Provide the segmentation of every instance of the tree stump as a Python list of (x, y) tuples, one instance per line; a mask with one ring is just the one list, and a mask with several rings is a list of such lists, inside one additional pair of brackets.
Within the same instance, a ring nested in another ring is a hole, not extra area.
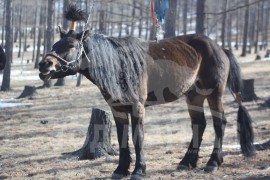
[(269, 48), (266, 52), (265, 58), (269, 58), (270, 56), (270, 52)]
[(256, 144), (255, 146), (256, 150), (260, 150), (259, 151), (270, 149), (270, 140), (267, 141), (261, 144)]
[(36, 94), (36, 90), (35, 86), (25, 86), (23, 91), (19, 97), (16, 98), (18, 99), (27, 97), (31, 98)]
[(255, 61), (261, 60), (261, 56), (260, 55), (256, 55)]
[(255, 95), (254, 86), (254, 79), (246, 79), (248, 80), (243, 80), (243, 87), (241, 91), (242, 99), (243, 102), (249, 102), (254, 100), (258, 100), (258, 98), (256, 94)]
[(260, 105), (263, 107), (270, 107), (270, 97), (269, 99), (265, 101), (265, 102)]
[(101, 157), (102, 156), (115, 155), (119, 154), (114, 149), (111, 144), (111, 128), (112, 124), (110, 118), (109, 119), (109, 114), (102, 110), (98, 109), (93, 109), (87, 134), (84, 144), (79, 150), (72, 152), (67, 153), (63, 153), (63, 155), (69, 155), (76, 156), (79, 160), (94, 159)]
[(56, 86), (64, 86), (65, 84), (65, 79), (63, 78), (59, 78), (58, 80), (57, 78), (57, 82), (53, 85)]

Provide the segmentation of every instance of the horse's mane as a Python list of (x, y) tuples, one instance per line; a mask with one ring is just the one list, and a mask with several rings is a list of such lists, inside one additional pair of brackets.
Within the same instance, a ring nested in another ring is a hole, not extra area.
[(110, 37), (106, 37), (99, 34), (95, 34), (89, 38), (88, 45), (89, 51), (88, 56), (90, 60), (89, 65), (88, 63), (89, 72), (94, 82), (102, 91), (106, 92), (110, 95), (113, 101), (119, 101), (123, 103), (139, 101), (139, 96), (140, 92), (138, 92), (142, 84), (143, 77), (146, 72), (146, 64), (145, 60), (147, 48), (142, 41), (136, 38), (132, 37), (116, 38)]

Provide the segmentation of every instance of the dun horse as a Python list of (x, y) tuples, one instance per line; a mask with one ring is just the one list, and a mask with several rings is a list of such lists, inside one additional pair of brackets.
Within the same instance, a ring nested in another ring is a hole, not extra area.
[(215, 135), (214, 148), (205, 170), (209, 172), (217, 170), (223, 162), (222, 147), (223, 138), (226, 122), (222, 101), (226, 85), (235, 96), (239, 106), (237, 121), (239, 125), (240, 143), (242, 151), (245, 156), (252, 156), (255, 152), (253, 145), (253, 135), (250, 118), (246, 109), (242, 106), (240, 94), (241, 80), (239, 67), (234, 56), (230, 51), (222, 49), (206, 36), (200, 35), (192, 35), (176, 37), (155, 42), (148, 42), (132, 37), (116, 38), (103, 36), (98, 34), (90, 35), (88, 31), (77, 33), (73, 30), (66, 32), (60, 28), (61, 39), (53, 45), (52, 50), (42, 60), (39, 65), (40, 78), (46, 81), (51, 78), (61, 78), (78, 73), (82, 74), (100, 89), (101, 93), (111, 108), (117, 129), (117, 134), (120, 154), (118, 166), (114, 172), (113, 178), (119, 178), (129, 175), (129, 169), (131, 161), (130, 152), (128, 144), (127, 132), (129, 123), (128, 114), (131, 114), (132, 138), (136, 154), (135, 168), (132, 173), (135, 177), (145, 176), (146, 167), (143, 148), (145, 107), (174, 101), (185, 94), (192, 125), (193, 136), (184, 158), (180, 162), (177, 168), (182, 170), (196, 167), (199, 150), (206, 125), (203, 104), (206, 99), (212, 112)]

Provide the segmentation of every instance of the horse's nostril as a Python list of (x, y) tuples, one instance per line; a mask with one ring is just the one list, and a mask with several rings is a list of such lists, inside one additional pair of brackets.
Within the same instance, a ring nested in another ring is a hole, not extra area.
[(43, 61), (42, 61), (40, 62), (39, 63), (39, 67), (45, 64), (44, 63)]

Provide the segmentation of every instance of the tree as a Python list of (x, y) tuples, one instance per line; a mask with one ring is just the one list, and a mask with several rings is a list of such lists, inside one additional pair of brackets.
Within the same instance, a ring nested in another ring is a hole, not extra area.
[(205, 1), (207, 0), (197, 0), (196, 11), (197, 11), (196, 24), (196, 33), (199, 34), (205, 34), (205, 29), (204, 25), (205, 17)]
[(10, 82), (11, 64), (13, 48), (13, 42), (12, 19), (12, 0), (7, 0), (9, 1), (5, 1), (6, 5), (6, 17), (5, 36), (5, 41), (6, 41), (5, 45), (6, 63), (6, 64), (3, 75), (3, 79), (1, 89), (1, 91), (9, 91), (10, 89)]
[[(58, 80), (57, 78), (57, 82), (53, 85), (58, 86), (64, 86), (65, 84), (65, 79), (63, 78), (59, 78)], [(62, 0), (64, 1), (63, 4), (63, 8), (65, 11), (68, 7), (70, 2), (70, 0)], [(66, 18), (63, 18), (63, 27), (66, 31), (68, 28), (68, 22)]]
[(183, 11), (183, 34), (186, 35), (187, 33), (187, 25), (188, 11), (188, 0), (184, 0)]
[(177, 1), (173, 0), (170, 0), (169, 3), (169, 8), (167, 16), (164, 18), (166, 19), (165, 22), (165, 31), (164, 38), (174, 37), (175, 35), (176, 25), (176, 21), (177, 5)]
[(223, 12), (222, 23), (222, 31), (221, 35), (222, 41), (222, 47), (225, 48), (225, 44), (226, 26), (227, 14), (226, 9), (227, 11), (227, 0), (223, 0), (223, 5), (222, 3), (223, 9), (224, 14)]
[(249, 18), (249, 0), (246, 0), (245, 6), (246, 4), (245, 15), (244, 28), (243, 41), (242, 52), (241, 56), (244, 57), (246, 56), (247, 50), (247, 44), (248, 34)]
[(34, 68), (38, 68), (38, 64), (40, 59), (40, 52), (41, 46), (42, 36), (43, 32), (42, 34), (42, 29), (43, 15), (44, 11), (42, 7), (40, 7), (39, 10), (39, 20), (38, 35), (37, 46), (37, 50), (35, 62)]
[[(55, 0), (48, 0), (48, 4), (47, 17), (47, 23), (46, 38), (45, 36), (46, 42), (46, 49), (48, 50), (52, 48), (53, 42), (54, 31), (53, 24), (53, 18), (54, 12)], [(44, 82), (44, 87), (51, 87), (51, 80), (47, 81), (49, 82)]]

